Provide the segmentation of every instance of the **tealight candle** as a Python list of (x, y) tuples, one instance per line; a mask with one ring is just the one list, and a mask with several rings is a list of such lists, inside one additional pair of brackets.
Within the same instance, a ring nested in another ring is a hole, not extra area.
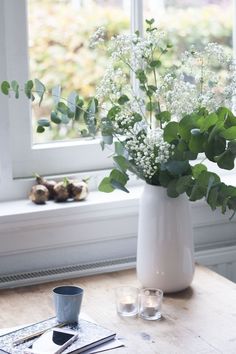
[(123, 316), (133, 316), (137, 315), (138, 311), (138, 289), (133, 287), (123, 286), (125, 287), (120, 287), (116, 289), (116, 306), (118, 314), (122, 315)]
[(141, 290), (140, 301), (140, 317), (141, 317), (148, 320), (153, 320), (160, 319), (161, 317), (161, 305), (162, 301), (163, 293), (161, 290), (157, 289), (143, 289)]

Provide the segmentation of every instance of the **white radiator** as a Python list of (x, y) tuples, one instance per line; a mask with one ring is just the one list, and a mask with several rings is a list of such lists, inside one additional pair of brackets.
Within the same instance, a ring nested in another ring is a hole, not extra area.
[[(17, 273), (15, 274), (9, 274), (0, 276), (0, 288), (10, 288), (20, 286), (29, 285), (61, 279), (66, 279), (102, 273), (134, 268), (136, 260), (134, 255), (133, 257), (129, 257), (95, 262), (48, 269), (42, 269), (37, 271)], [(206, 266), (233, 281), (236, 282), (236, 246), (229, 246), (215, 249), (196, 251), (195, 258), (198, 263)]]
[(231, 280), (236, 283), (236, 244), (231, 246), (208, 250), (198, 251), (196, 255), (196, 261), (200, 264), (202, 264), (208, 267), (214, 271)]

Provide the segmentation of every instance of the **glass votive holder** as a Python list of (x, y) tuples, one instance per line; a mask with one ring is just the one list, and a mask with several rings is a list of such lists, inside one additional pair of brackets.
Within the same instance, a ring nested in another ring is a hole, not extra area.
[(163, 291), (159, 289), (150, 288), (140, 289), (140, 306), (139, 313), (140, 317), (146, 320), (157, 320), (161, 318), (161, 311), (163, 295)]
[(135, 316), (137, 315), (139, 310), (138, 307), (138, 301), (139, 289), (135, 287), (129, 286), (122, 286), (117, 288), (116, 289), (116, 306), (117, 312), (119, 315), (128, 317), (129, 316)]

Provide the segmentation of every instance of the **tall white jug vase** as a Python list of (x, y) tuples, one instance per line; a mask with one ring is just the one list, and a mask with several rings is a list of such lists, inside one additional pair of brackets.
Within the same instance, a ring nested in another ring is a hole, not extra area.
[(137, 254), (137, 276), (139, 280), (144, 287), (159, 288), (166, 292), (175, 292), (180, 291), (186, 288), (190, 285), (193, 278), (194, 268), (193, 235), (190, 208), (189, 202), (185, 194), (175, 198), (171, 198), (167, 196), (166, 189), (162, 187), (145, 184), (143, 192), (140, 200), (139, 215), (138, 241)]

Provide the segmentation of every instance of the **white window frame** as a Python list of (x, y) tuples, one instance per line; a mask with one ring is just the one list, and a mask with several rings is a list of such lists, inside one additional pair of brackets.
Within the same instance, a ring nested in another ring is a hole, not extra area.
[[(85, 142), (81, 141), (60, 142), (43, 144), (33, 144), (32, 137), (31, 111), (29, 100), (21, 95), (20, 100), (11, 99), (7, 100), (7, 107), (10, 126), (10, 134), (9, 138), (11, 149), (12, 173), (13, 178), (31, 177), (34, 171), (44, 175), (52, 175), (73, 173), (87, 171), (95, 171), (103, 169), (111, 168), (112, 162), (102, 150), (99, 139), (90, 140)], [(4, 54), (5, 65), (1, 65), (0, 72), (0, 80), (10, 80), (15, 79), (22, 84), (28, 80), (29, 76), (27, 24), (27, 4), (26, 0), (2, 0), (0, 3), (0, 21), (4, 27), (1, 36), (0, 43), (4, 49), (0, 51)], [(132, 28), (139, 28), (142, 21), (140, 17), (142, 4), (141, 0), (136, 1), (132, 0), (132, 6), (131, 10), (132, 18)]]
[[(19, 100), (9, 99), (0, 94), (0, 104), (1, 108), (0, 115), (0, 201), (3, 200), (25, 198), (32, 180), (24, 178), (32, 176), (33, 172), (38, 172), (44, 175), (68, 175), (72, 173), (85, 173), (93, 171), (99, 180), (98, 174), (100, 170), (109, 169), (112, 164), (112, 159), (108, 158), (109, 152), (103, 152), (101, 148), (98, 140), (89, 141), (85, 144), (79, 141), (33, 145), (32, 142), (30, 108), (29, 101), (22, 95)], [(6, 79), (10, 80), (14, 78), (23, 83), (28, 77), (28, 47), (26, 13), (26, 0), (0, 0), (0, 7), (0, 81)], [(142, 33), (143, 15), (143, 0), (131, 0), (131, 31), (138, 30)], [(234, 54), (236, 59), (236, 28), (235, 24), (236, 12), (236, 0), (233, 0), (234, 8), (233, 40)]]

